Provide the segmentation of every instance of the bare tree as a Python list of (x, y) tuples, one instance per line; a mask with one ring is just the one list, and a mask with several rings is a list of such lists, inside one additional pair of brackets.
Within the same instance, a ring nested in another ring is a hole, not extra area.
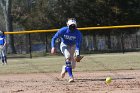
[[(11, 6), (12, 0), (0, 0), (0, 4), (3, 11), (4, 16), (5, 20), (5, 26), (6, 24), (5, 28), (6, 26), (6, 31), (12, 32), (13, 30), (12, 21), (11, 10)], [(8, 52), (12, 53), (16, 53), (14, 45), (14, 36), (12, 35), (8, 35), (7, 37), (7, 41), (9, 45), (8, 50)]]

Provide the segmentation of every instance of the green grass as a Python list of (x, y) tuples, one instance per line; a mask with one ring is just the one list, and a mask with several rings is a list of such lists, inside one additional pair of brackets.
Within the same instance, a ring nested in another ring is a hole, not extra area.
[[(136, 53), (129, 53), (121, 54), (123, 53), (100, 54), (85, 55), (85, 56), (82, 61), (83, 62), (77, 63), (77, 64), (76, 70), (75, 68), (74, 71), (88, 71), (93, 72), (91, 71), (96, 71), (103, 70), (101, 71), (108, 70), (129, 70), (140, 69), (140, 53), (138, 52)], [(32, 59), (28, 58), (9, 58), (8, 61), (8, 65), (0, 65), (0, 74), (9, 74), (26, 73), (41, 73), (56, 72), (60, 72), (61, 70), (62, 65), (64, 65), (64, 57), (62, 56), (47, 56), (45, 57), (33, 57)]]

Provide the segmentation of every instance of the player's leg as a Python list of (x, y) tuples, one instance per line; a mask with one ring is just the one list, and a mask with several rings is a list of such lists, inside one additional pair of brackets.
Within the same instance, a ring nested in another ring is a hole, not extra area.
[(61, 77), (64, 78), (65, 76), (66, 71), (67, 73), (66, 69), (66, 65), (64, 65), (62, 66)]
[(1, 50), (2, 60), (3, 65), (4, 63), (7, 64), (7, 58), (5, 52), (5, 48), (4, 48)]
[(0, 52), (1, 55), (1, 59), (3, 65), (4, 63), (4, 58), (2, 50), (1, 49), (1, 54)]
[[(65, 72), (68, 72), (70, 79), (72, 79), (73, 82), (72, 66), (71, 65), (70, 58), (70, 54), (69, 50), (70, 52), (70, 47), (66, 45), (63, 43), (61, 43), (60, 46), (61, 51), (65, 57), (66, 61), (66, 65), (62, 67), (61, 77), (63, 78), (65, 76)], [(65, 66), (65, 70), (64, 68)], [(70, 82), (71, 82), (71, 81), (70, 80)]]
[(74, 82), (74, 79), (72, 71), (72, 66), (70, 60), (66, 60), (66, 68), (65, 68), (68, 73), (70, 78), (68, 82)]
[(7, 63), (7, 56), (5, 54), (4, 59), (6, 65)]
[[(64, 52), (67, 47), (62, 41), (60, 44), (60, 49), (63, 55), (65, 56)], [(66, 65), (64, 65), (62, 66), (61, 77), (64, 78), (66, 72), (67, 72), (65, 68), (66, 68)]]
[(3, 55), (5, 64), (7, 64), (7, 61), (6, 50), (4, 46), (3, 51)]
[(4, 64), (4, 60), (2, 52), (2, 45), (0, 45), (0, 56), (2, 63), (3, 64)]
[(4, 51), (2, 47), (4, 46), (1, 46), (1, 56), (2, 64), (4, 64)]
[[(74, 69), (76, 67), (76, 63), (74, 59), (75, 48), (75, 44), (73, 47), (72, 45), (69, 49), (70, 55), (70, 60), (72, 69)], [(74, 80), (73, 76), (72, 78), (69, 79), (69, 82), (73, 82)]]
[(75, 45), (73, 45), (72, 47), (71, 45), (70, 52), (70, 56), (71, 54), (70, 58), (72, 58), (70, 60), (72, 65), (72, 69), (74, 69), (76, 66), (76, 61), (74, 59), (75, 47)]

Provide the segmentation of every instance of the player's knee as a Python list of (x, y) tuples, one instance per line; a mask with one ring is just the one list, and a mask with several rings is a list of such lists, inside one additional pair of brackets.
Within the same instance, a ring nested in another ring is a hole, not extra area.
[(70, 60), (70, 57), (67, 57), (66, 60), (66, 62), (70, 62), (71, 58)]
[(71, 58), (69, 53), (65, 53), (65, 56), (66, 60), (70, 60)]

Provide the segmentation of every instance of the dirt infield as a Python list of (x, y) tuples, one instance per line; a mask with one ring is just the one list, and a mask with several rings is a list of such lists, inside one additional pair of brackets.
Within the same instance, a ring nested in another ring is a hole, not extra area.
[[(63, 79), (60, 78), (59, 73), (51, 73), (25, 74), (13, 74), (1, 75), (0, 78), (0, 93), (140, 93), (140, 70), (125, 70), (121, 71), (103, 71), (85, 72), (74, 72), (75, 78), (75, 82), (71, 83), (69, 83), (67, 82), (68, 78), (67, 74), (66, 77)], [(105, 79), (107, 76), (111, 76), (113, 78), (112, 82), (108, 85), (105, 84)]]

